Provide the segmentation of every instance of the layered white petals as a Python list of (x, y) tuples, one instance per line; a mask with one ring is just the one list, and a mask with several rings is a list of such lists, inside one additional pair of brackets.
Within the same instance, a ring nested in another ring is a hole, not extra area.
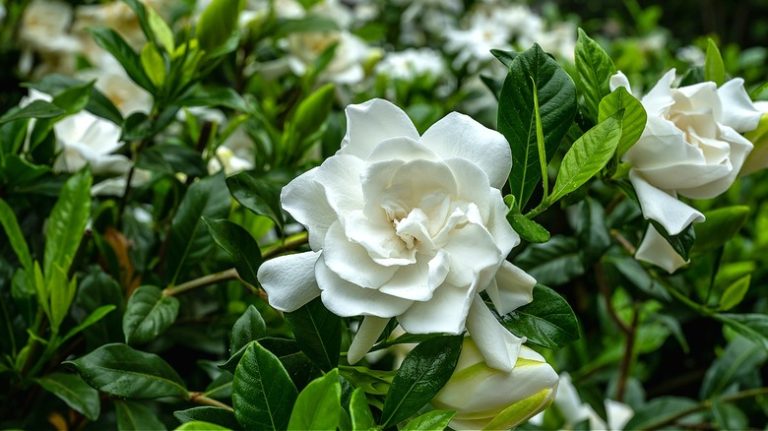
[(649, 225), (645, 235), (635, 255), (635, 259), (651, 263), (664, 269), (671, 274), (679, 268), (687, 264), (687, 263), (652, 225)]
[(320, 252), (306, 252), (302, 253), (282, 256), (264, 262), (259, 268), (257, 275), (258, 279), (268, 296), (270, 305), (281, 311), (288, 312), (294, 311), (317, 297), (320, 293), (315, 277), (315, 266), (320, 256)]
[(503, 316), (526, 304), (532, 302), (533, 298), (533, 289), (536, 284), (536, 280), (524, 271), (505, 260), (496, 274), (495, 279), (492, 283), (486, 290), (494, 305), (498, 313)]
[[(374, 342), (383, 320), (395, 317), (406, 332), (462, 334), (471, 322), (482, 352), (489, 354), (489, 366), (508, 370), (513, 367), (522, 341), (504, 329), (480, 299), (479, 292), (488, 290), (498, 308), (507, 312), (529, 301), (534, 280), (504, 260), (511, 250), (521, 240), (506, 220), (507, 209), (499, 189), (504, 184), (511, 165), (510, 148), (503, 136), (460, 114), (449, 114), (420, 137), (411, 121), (401, 109), (386, 101), (376, 99), (347, 108), (347, 132), (339, 152), (286, 186), (281, 196), (286, 210), (308, 229), (311, 249), (322, 253), (316, 260), (313, 274), (316, 281), (307, 297), (320, 296), (325, 306), (340, 317), (367, 316), (349, 352), (350, 362), (360, 359)], [(277, 292), (276, 300), (286, 302)], [(269, 279), (272, 289), (278, 283)]]
[(347, 359), (350, 364), (354, 364), (364, 357), (365, 355), (375, 343), (378, 338), (386, 327), (390, 319), (373, 316), (365, 316), (349, 348), (347, 355)]
[(676, 235), (680, 233), (692, 223), (705, 220), (703, 214), (697, 210), (678, 200), (675, 196), (657, 188), (650, 184), (643, 176), (631, 171), (630, 174), (630, 179), (636, 192), (641, 205), (642, 211), (645, 218), (653, 220), (661, 224), (670, 235)]
[(748, 132), (754, 130), (758, 126), (762, 113), (752, 102), (744, 87), (744, 80), (741, 78), (734, 78), (723, 84), (717, 91), (719, 97), (722, 103), (725, 108), (719, 114), (718, 121), (724, 125), (729, 126), (737, 132)]
[(383, 141), (393, 138), (406, 137), (411, 139), (418, 140), (420, 135), (406, 113), (390, 102), (382, 99), (373, 99), (364, 103), (348, 106), (345, 111), (347, 122), (347, 131), (342, 141), (340, 154), (348, 154), (356, 156), (362, 159), (367, 159), (375, 147)]
[(421, 138), (424, 144), (445, 159), (452, 158), (463, 158), (473, 163), (485, 172), (492, 186), (499, 189), (503, 187), (511, 169), (512, 163), (511, 150), (505, 138), (499, 133), (483, 126), (464, 114), (454, 112), (447, 115), (428, 129)]
[(511, 371), (515, 365), (522, 345), (526, 339), (514, 335), (501, 325), (488, 308), (480, 296), (475, 296), (466, 323), (468, 331), (489, 366), (502, 371)]

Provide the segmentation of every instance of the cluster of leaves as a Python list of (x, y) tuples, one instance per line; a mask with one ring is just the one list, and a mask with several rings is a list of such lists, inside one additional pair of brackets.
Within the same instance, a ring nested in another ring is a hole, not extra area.
[[(327, 311), (318, 299), (284, 316), (267, 306), (255, 275), (262, 260), (306, 246), (306, 233), (290, 234), (290, 222), (278, 203), (281, 186), (310, 165), (308, 152), (318, 145), (325, 156), (337, 150), (344, 127), (333, 85), (317, 82), (333, 54), (331, 47), (305, 76), (274, 84), (258, 74), (246, 75), (247, 62), (277, 34), (322, 29), (320, 21), (282, 20), (272, 16), (245, 33), (235, 29), (241, 2), (213, 0), (192, 29), (176, 30), (138, 0), (125, 0), (137, 17), (148, 42), (137, 52), (111, 28), (92, 29), (93, 39), (116, 58), (134, 82), (154, 95), (151, 112), (125, 117), (92, 83), (51, 75), (29, 86), (53, 95), (51, 102), (37, 101), (0, 115), (0, 279), (0, 383), (0, 426), (35, 428), (44, 426), (134, 429), (438, 429), (446, 427), (454, 412), (431, 410), (429, 402), (451, 376), (461, 350), (461, 337), (443, 335), (391, 337), (387, 330), (373, 350), (419, 342), (396, 371), (391, 371), (392, 356), (373, 366), (347, 366), (344, 354), (355, 319), (341, 319)], [(768, 208), (760, 199), (768, 193), (757, 179), (746, 179), (720, 200), (702, 203), (708, 221), (669, 240), (683, 256), (693, 259), (691, 267), (670, 278), (634, 260), (632, 250), (647, 227), (620, 159), (642, 134), (646, 114), (638, 100), (622, 88), (610, 93), (607, 80), (618, 68), (601, 46), (581, 31), (577, 44), (575, 69), (566, 70), (536, 45), (525, 52), (494, 52), (508, 70), (505, 81), (484, 80), (499, 99), (498, 128), (513, 145), (514, 167), (507, 186), (508, 220), (526, 242), (512, 259), (538, 280), (533, 302), (499, 319), (561, 369), (570, 371), (587, 401), (604, 417), (603, 398), (623, 399), (637, 412), (627, 429), (711, 423), (723, 429), (747, 427), (766, 414), (761, 368), (768, 356), (768, 307), (755, 280), (765, 280)], [(51, 170), (56, 154), (55, 123), (83, 109), (121, 126), (125, 152), (135, 163), (118, 198), (92, 198), (90, 188), (97, 179), (86, 169), (69, 176)], [(239, 127), (244, 127), (255, 146), (254, 169), (227, 177), (206, 171), (215, 151)], [(724, 81), (726, 63), (712, 47), (705, 68), (685, 78)], [(231, 119), (225, 127), (189, 114), (196, 107), (219, 107)], [(399, 96), (415, 112), (426, 103), (423, 92), (404, 89)], [(129, 187), (136, 169), (152, 172), (150, 183)], [(423, 124), (448, 109), (451, 102), (432, 103)], [(544, 428), (560, 428), (564, 421), (554, 412), (545, 416)], [(280, 239), (257, 242), (275, 230)]]

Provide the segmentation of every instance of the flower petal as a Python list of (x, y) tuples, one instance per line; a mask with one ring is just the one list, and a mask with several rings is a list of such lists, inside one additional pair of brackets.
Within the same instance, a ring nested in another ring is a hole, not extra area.
[(353, 365), (365, 356), (381, 334), (387, 325), (390, 319), (373, 316), (365, 316), (348, 350), (347, 357), (349, 364)]
[(759, 122), (762, 114), (753, 104), (749, 96), (744, 88), (744, 81), (741, 77), (730, 80), (722, 85), (717, 91), (722, 104), (722, 111), (718, 113), (718, 122), (732, 128), (738, 132), (748, 132), (757, 128)]
[(297, 221), (306, 227), (309, 235), (309, 241), (311, 249), (319, 252), (321, 248), (328, 229), (338, 218), (336, 214), (329, 204), (323, 187), (316, 180), (317, 173), (319, 168), (314, 168), (290, 181), (281, 191), (281, 202), (284, 209)]
[(357, 158), (349, 155), (338, 154), (325, 160), (317, 170), (314, 179), (324, 188), (328, 203), (338, 216), (362, 208), (363, 204), (363, 196), (360, 178), (365, 166), (364, 162)]
[(472, 162), (465, 159), (457, 158), (446, 159), (445, 162), (450, 168), (458, 186), (457, 197), (461, 200), (475, 203), (479, 209), (483, 222), (487, 222), (490, 212), (490, 197), (486, 190), (499, 190), (490, 188), (487, 176), (477, 165)]
[(387, 139), (378, 144), (367, 159), (368, 163), (397, 160), (405, 162), (419, 159), (430, 160), (439, 160), (438, 156), (430, 149), (416, 140), (404, 136)]
[(377, 288), (392, 278), (398, 270), (398, 267), (390, 266), (382, 266), (374, 262), (368, 254), (365, 248), (358, 244), (349, 240), (346, 236), (343, 228), (339, 222), (334, 222), (328, 230), (323, 245), (323, 259), (328, 268), (348, 282), (367, 288)]
[(675, 101), (673, 97), (671, 87), (675, 77), (675, 69), (670, 69), (642, 99), (642, 103), (646, 111), (648, 117), (656, 117), (664, 115), (668, 111), (669, 107), (673, 105)]
[(343, 279), (328, 268), (323, 259), (318, 259), (315, 268), (317, 283), (321, 291), (321, 297), (324, 304), (334, 314), (344, 317), (363, 315), (369, 315), (388, 318), (400, 315), (411, 305), (412, 301), (406, 300), (382, 293), (377, 290), (360, 287)]
[(520, 238), (518, 234), (512, 227), (507, 220), (506, 216), (509, 210), (504, 202), (500, 190), (491, 188), (490, 191), (490, 201), (491, 209), (489, 218), (485, 225), (487, 229), (492, 236), (497, 247), (500, 251), (502, 256), (507, 256), (513, 248), (520, 243)]
[(702, 213), (680, 201), (676, 197), (649, 184), (642, 176), (631, 170), (629, 176), (641, 205), (643, 216), (647, 219), (654, 220), (661, 224), (670, 235), (677, 235), (689, 225), (694, 222), (704, 221), (704, 217)]
[(491, 186), (501, 189), (506, 182), (512, 165), (511, 151), (508, 143), (503, 135), (480, 124), (468, 116), (453, 111), (437, 122), (428, 129), (421, 138), (421, 142), (444, 159), (455, 158), (463, 158), (475, 164), (487, 174)]
[(340, 154), (348, 154), (363, 159), (367, 159), (375, 147), (381, 142), (391, 138), (404, 137), (419, 140), (418, 132), (406, 113), (392, 103), (382, 99), (373, 99), (364, 103), (348, 106), (345, 111), (347, 122), (347, 131), (345, 136), (342, 140)]
[(479, 295), (475, 295), (466, 323), (467, 330), (485, 359), (488, 366), (508, 372), (513, 369), (517, 360), (521, 347), (525, 340), (514, 335), (501, 325), (488, 308)]
[[(451, 233), (449, 241), (443, 248), (449, 255), (451, 268), (447, 278), (448, 283), (458, 286), (466, 286), (476, 282), (481, 272), (486, 269), (499, 267), (504, 257), (498, 249), (492, 236), (483, 226), (473, 223), (467, 223), (463, 227), (456, 229)], [(490, 281), (490, 279), (480, 285), (481, 289), (485, 287)]]
[(632, 92), (631, 87), (628, 79), (624, 73), (620, 71), (611, 76), (609, 82), (609, 87), (612, 92), (616, 90), (617, 88), (622, 87), (626, 89), (631, 95)]
[(529, 303), (533, 300), (532, 291), (536, 284), (536, 280), (524, 271), (509, 262), (505, 260), (497, 272), (495, 279), (487, 289), (486, 289), (498, 313), (503, 316), (520, 307)]
[(271, 306), (281, 311), (288, 312), (294, 311), (309, 302), (320, 294), (315, 277), (315, 265), (320, 256), (320, 252), (306, 252), (304, 253), (281, 256), (268, 260), (261, 265), (257, 273), (257, 278), (266, 292)]
[(463, 288), (444, 283), (436, 289), (432, 298), (425, 302), (416, 302), (404, 313), (398, 317), (398, 321), (407, 332), (412, 334), (435, 333), (461, 334), (465, 328), (465, 322), (473, 299), (477, 291), (473, 288)]
[(662, 235), (658, 233), (652, 225), (649, 225), (645, 235), (635, 255), (636, 259), (650, 263), (660, 267), (664, 269), (671, 274), (681, 267), (688, 263), (678, 254)]

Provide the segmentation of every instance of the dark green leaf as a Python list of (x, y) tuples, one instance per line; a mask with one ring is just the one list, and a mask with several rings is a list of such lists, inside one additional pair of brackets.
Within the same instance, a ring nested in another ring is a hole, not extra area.
[(713, 81), (718, 86), (722, 85), (725, 81), (725, 67), (723, 59), (717, 46), (712, 39), (708, 39), (707, 42), (706, 56), (704, 68), (704, 79), (707, 81)]
[[(95, 115), (106, 119), (114, 123), (119, 125), (123, 123), (123, 119), (121, 113), (110, 100), (104, 94), (94, 87), (92, 87), (91, 92), (86, 109)], [(48, 94), (56, 94), (70, 87), (83, 85), (85, 82), (68, 76), (57, 74), (46, 75), (46, 76), (37, 82), (28, 84), (28, 86)]]
[(711, 405), (712, 413), (718, 428), (722, 430), (744, 430), (749, 429), (749, 419), (743, 411), (739, 409), (736, 405), (723, 402), (719, 400), (712, 400)]
[(513, 165), (509, 180), (512, 193), (517, 199), (518, 207), (523, 209), (541, 178), (537, 146), (533, 92), (537, 90), (537, 97), (542, 125), (547, 162), (551, 159), (570, 126), (576, 113), (576, 93), (574, 84), (565, 71), (536, 44), (532, 48), (516, 56), (512, 62), (500, 94), (497, 126), (511, 145)]
[(615, 152), (621, 136), (621, 124), (615, 117), (609, 117), (588, 131), (574, 143), (563, 158), (553, 191), (549, 198), (549, 202), (555, 202), (566, 195), (576, 190), (599, 172), (611, 159)]
[(625, 430), (653, 429), (667, 422), (681, 413), (697, 405), (697, 403), (687, 398), (668, 396), (654, 399), (635, 411), (635, 413), (631, 420), (624, 426)]
[(490, 52), (503, 64), (508, 68), (510, 68), (514, 59), (520, 54), (518, 52), (496, 49), (491, 49)]
[(750, 274), (738, 279), (727, 287), (724, 291), (720, 299), (720, 310), (725, 311), (737, 306), (744, 298), (749, 289), (751, 278)]
[(332, 84), (326, 84), (319, 88), (300, 103), (293, 117), (293, 126), (300, 139), (309, 136), (321, 127), (330, 112), (332, 104), (335, 98), (335, 86)]
[(266, 325), (259, 311), (251, 304), (240, 318), (239, 317), (233, 326), (231, 334), (231, 351), (236, 352), (252, 341), (257, 340), (266, 336)]
[(225, 186), (223, 174), (203, 178), (190, 186), (178, 208), (172, 222), (167, 257), (167, 274), (170, 284), (174, 284), (180, 274), (183, 267), (199, 261), (209, 252), (212, 245), (208, 231), (201, 217), (216, 218), (225, 218), (228, 213), (230, 202), (229, 196), (224, 192)]
[(335, 430), (339, 425), (341, 416), (343, 412), (341, 404), (341, 387), (338, 370), (334, 369), (324, 376), (309, 383), (299, 394), (293, 408), (287, 430)]
[(35, 100), (28, 105), (22, 108), (12, 110), (0, 117), (0, 124), (2, 124), (21, 119), (38, 118), (53, 118), (65, 114), (65, 111), (52, 103), (41, 100)]
[(52, 103), (66, 111), (69, 114), (77, 113), (86, 107), (93, 91), (95, 81), (92, 81), (68, 87), (54, 96)]
[(323, 370), (327, 371), (336, 367), (339, 359), (341, 339), (341, 319), (326, 309), (319, 297), (295, 311), (284, 315), (290, 324), (298, 344), (301, 348), (314, 363)]
[(170, 326), (175, 322), (179, 309), (179, 300), (172, 296), (165, 296), (159, 287), (144, 285), (135, 290), (128, 301), (125, 313), (123, 317), (123, 327), (126, 343), (133, 344), (146, 343), (155, 339)]
[(55, 266), (59, 267), (66, 273), (69, 269), (82, 239), (90, 215), (91, 203), (91, 197), (90, 190), (92, 182), (90, 171), (84, 170), (72, 176), (65, 182), (64, 186), (47, 222), (43, 272), (47, 279), (53, 275)]
[(366, 431), (375, 428), (375, 423), (366, 397), (365, 392), (362, 388), (357, 388), (351, 393), (349, 404), (349, 412), (353, 431)]
[(241, 95), (230, 88), (205, 88), (199, 87), (189, 95), (178, 101), (180, 106), (191, 107), (199, 106), (216, 107), (224, 107), (243, 112), (250, 112), (251, 108)]
[(579, 244), (581, 245), (584, 261), (588, 264), (595, 262), (608, 248), (611, 244), (611, 239), (605, 223), (605, 212), (601, 204), (594, 199), (588, 197), (580, 203), (580, 216), (577, 221), (578, 225), (576, 228), (578, 235)]
[(556, 349), (580, 338), (579, 332), (578, 321), (572, 309), (565, 299), (553, 290), (538, 283), (533, 290), (533, 301), (503, 317), (503, 323), (510, 331), (519, 336), (524, 336), (528, 338), (528, 342), (550, 349)]
[(159, 420), (155, 412), (142, 403), (133, 401), (121, 400), (114, 400), (116, 411), (118, 431), (152, 430), (159, 431), (163, 431), (167, 429), (165, 425)]
[(185, 399), (189, 396), (183, 381), (172, 367), (157, 355), (138, 351), (124, 344), (115, 343), (102, 346), (82, 357), (64, 363), (73, 365), (88, 384), (101, 391), (115, 396), (139, 399), (156, 398), (177, 396)]
[(89, 386), (78, 374), (52, 373), (36, 380), (45, 390), (52, 393), (62, 400), (70, 407), (86, 416), (89, 420), (94, 421), (99, 417), (100, 411), (100, 401), (98, 391)]
[(728, 325), (737, 332), (743, 336), (761, 345), (764, 349), (768, 350), (768, 315), (753, 313), (746, 313), (744, 314), (714, 314), (715, 318)]
[(722, 393), (728, 386), (759, 368), (768, 358), (768, 354), (762, 345), (742, 336), (736, 336), (727, 346), (722, 355), (711, 364), (704, 377), (701, 388), (700, 395), (701, 399), (709, 399), (714, 395)]
[(214, 424), (231, 429), (239, 429), (240, 426), (232, 412), (222, 408), (207, 406), (202, 406), (174, 412), (174, 416), (183, 423), (197, 421), (201, 421)]
[(434, 397), (450, 378), (456, 366), (461, 350), (463, 336), (444, 336), (432, 338), (417, 345), (406, 357), (394, 378), (385, 400), (381, 418), (381, 422), (384, 428), (396, 424), (417, 412)]
[(233, 260), (239, 276), (244, 280), (254, 286), (258, 286), (257, 270), (262, 261), (260, 249), (257, 243), (246, 229), (239, 225), (228, 220), (211, 220), (204, 217), (204, 220), (212, 237), (216, 244), (226, 252)]
[(691, 250), (692, 253), (705, 253), (716, 249), (720, 247), (735, 236), (747, 220), (750, 209), (748, 206), (730, 206), (707, 211), (703, 213), (706, 219), (704, 222), (695, 224), (695, 230), (696, 240)]
[(12, 248), (16, 254), (18, 259), (25, 271), (32, 271), (32, 260), (27, 243), (21, 230), (14, 212), (11, 208), (4, 200), (0, 199), (0, 221), (6, 237)]
[(275, 33), (276, 38), (284, 37), (292, 33), (319, 32), (340, 31), (339, 26), (333, 18), (316, 15), (307, 15), (301, 18), (294, 18), (280, 19), (277, 23), (277, 29)]
[(284, 221), (280, 201), (280, 195), (282, 188), (287, 182), (288, 179), (278, 174), (259, 176), (248, 172), (242, 172), (227, 178), (226, 183), (233, 197), (243, 206), (257, 214), (264, 215), (270, 218), (282, 229)]
[(610, 92), (609, 83), (610, 78), (616, 71), (613, 61), (601, 46), (587, 35), (582, 29), (578, 29), (578, 36), (575, 51), (575, 62), (577, 71), (576, 78), (576, 87), (583, 96), (587, 113), (593, 121), (597, 119), (598, 113), (598, 106), (601, 100)]
[(550, 239), (550, 233), (543, 226), (521, 214), (520, 214), (515, 207), (507, 216), (508, 221), (515, 231), (519, 234), (522, 239), (532, 243), (544, 243)]
[(578, 242), (573, 238), (561, 236), (554, 236), (546, 243), (529, 245), (516, 259), (516, 264), (525, 270), (541, 284), (552, 285), (561, 285), (584, 273), (585, 269), (581, 259)]
[(620, 158), (637, 142), (646, 126), (647, 119), (647, 115), (641, 103), (634, 97), (623, 87), (619, 87), (615, 90), (606, 96), (600, 101), (599, 108), (598, 121), (602, 122), (608, 118), (617, 116), (620, 112), (621, 137), (616, 150), (616, 156)]
[(68, 331), (62, 338), (61, 343), (63, 343), (89, 327), (97, 323), (116, 308), (116, 305), (104, 305), (96, 309), (80, 323)]
[(276, 356), (262, 347), (257, 341), (248, 345), (235, 373), (232, 398), (237, 420), (245, 429), (274, 430), (286, 430), (290, 417), (292, 407), (297, 397), (297, 391), (287, 372)]
[(206, 175), (207, 171), (205, 164), (199, 152), (191, 148), (181, 145), (170, 143), (162, 143), (142, 151), (139, 156), (137, 167), (153, 171), (174, 175), (178, 172), (182, 172), (189, 176), (200, 177)]
[(114, 30), (103, 27), (91, 28), (89, 30), (92, 36), (98, 45), (110, 53), (123, 67), (130, 78), (137, 84), (152, 94), (155, 92), (155, 88), (151, 81), (144, 71), (139, 56), (121, 36)]
[(444, 410), (432, 410), (417, 417), (408, 422), (402, 429), (402, 431), (420, 431), (443, 430), (447, 428), (450, 421), (455, 416), (455, 412)]

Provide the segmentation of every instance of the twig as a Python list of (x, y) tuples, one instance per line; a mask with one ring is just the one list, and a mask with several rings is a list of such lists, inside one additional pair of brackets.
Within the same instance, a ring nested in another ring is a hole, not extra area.
[(630, 255), (634, 256), (636, 252), (635, 246), (630, 243), (617, 229), (610, 229), (610, 233), (614, 238)]
[[(674, 424), (679, 420), (691, 414), (704, 410), (711, 409), (713, 402), (712, 398), (703, 401), (697, 405), (681, 411), (674, 415), (664, 419), (656, 423), (652, 423), (646, 430), (654, 430), (662, 428), (666, 426)], [(743, 399), (750, 398), (762, 395), (768, 395), (768, 387), (759, 387), (738, 392), (715, 399), (719, 402), (733, 402)]]
[(629, 377), (634, 355), (634, 348), (639, 316), (640, 313), (635, 304), (632, 321), (629, 330), (626, 334), (626, 342), (625, 349), (620, 369), (616, 392), (616, 400), (623, 403), (627, 381)]
[(200, 287), (202, 287), (224, 281), (232, 280), (240, 278), (236, 269), (231, 267), (230, 269), (220, 272), (204, 276), (178, 285), (165, 288), (163, 291), (163, 296), (172, 296)]
[(222, 402), (206, 396), (201, 392), (190, 392), (189, 397), (190, 401), (197, 404), (211, 406), (221, 408), (234, 413), (234, 409), (230, 406)]
[(609, 315), (623, 333), (627, 336), (632, 332), (631, 328), (620, 318), (611, 301), (611, 293), (606, 280), (603, 268), (600, 262), (599, 262), (594, 265), (594, 270), (595, 278), (599, 291), (603, 297)]

